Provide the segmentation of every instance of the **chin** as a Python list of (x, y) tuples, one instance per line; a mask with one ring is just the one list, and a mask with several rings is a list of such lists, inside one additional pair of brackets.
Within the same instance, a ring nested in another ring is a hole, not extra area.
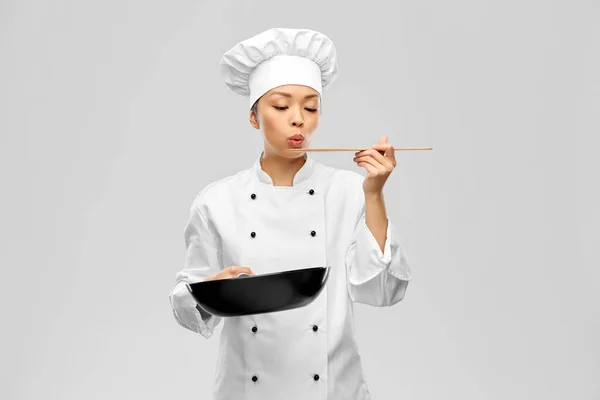
[(289, 151), (288, 152), (289, 148), (287, 148), (283, 150), (281, 154), (285, 157), (291, 159), (303, 158), (305, 154), (305, 152), (303, 151)]

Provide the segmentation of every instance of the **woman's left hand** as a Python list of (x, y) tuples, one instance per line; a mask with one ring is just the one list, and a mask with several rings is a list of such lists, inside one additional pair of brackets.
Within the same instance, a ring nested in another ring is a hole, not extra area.
[(374, 148), (365, 150), (355, 153), (354, 161), (360, 166), (364, 167), (367, 170), (368, 174), (363, 183), (363, 190), (365, 194), (382, 194), (384, 185), (389, 176), (397, 164), (394, 153), (394, 148), (391, 144), (387, 143), (388, 136), (381, 136), (379, 143), (372, 146)]

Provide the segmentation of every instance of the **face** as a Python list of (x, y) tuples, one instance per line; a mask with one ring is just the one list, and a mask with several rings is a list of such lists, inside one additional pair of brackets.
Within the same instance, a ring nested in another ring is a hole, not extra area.
[(286, 151), (294, 147), (289, 143), (288, 138), (296, 134), (300, 134), (304, 136), (303, 148), (310, 147), (313, 132), (317, 129), (320, 115), (320, 99), (317, 91), (309, 87), (300, 85), (285, 85), (272, 89), (260, 98), (258, 102), (258, 117), (252, 109), (250, 113), (250, 123), (257, 129), (262, 129), (265, 145), (265, 151), (276, 153), (280, 156), (289, 158), (304, 157), (303, 153)]

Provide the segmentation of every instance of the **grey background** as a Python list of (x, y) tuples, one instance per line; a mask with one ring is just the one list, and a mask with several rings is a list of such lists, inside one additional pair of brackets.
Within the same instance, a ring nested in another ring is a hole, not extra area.
[[(4, 399), (208, 399), (211, 394), (220, 328), (209, 341), (177, 325), (167, 297), (184, 262), (183, 230), (193, 196), (209, 183), (249, 167), (263, 147), (262, 136), (249, 126), (247, 100), (228, 91), (219, 77), (218, 62), (222, 53), (241, 40), (272, 27), (304, 27), (322, 31), (336, 42), (342, 74), (324, 96), (324, 114), (312, 146), (369, 146), (385, 134), (395, 146), (433, 146), (430, 152), (396, 152), (398, 165), (384, 188), (388, 214), (405, 235), (414, 276), (403, 302), (389, 309), (356, 305), (357, 333), (367, 379), (374, 399), (600, 399), (600, 264), (595, 250), (599, 242), (598, 146), (600, 93), (599, 5), (592, 1), (478, 1), (378, 2), (170, 1), (5, 1), (0, 2), (1, 262), (2, 323), (0, 397)], [(319, 162), (364, 173), (348, 153), (311, 153)]]

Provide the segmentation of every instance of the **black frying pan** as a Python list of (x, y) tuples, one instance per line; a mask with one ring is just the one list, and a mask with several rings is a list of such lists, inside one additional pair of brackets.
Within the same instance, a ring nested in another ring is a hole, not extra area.
[(292, 270), (251, 276), (244, 274), (232, 279), (212, 280), (187, 284), (188, 289), (200, 307), (210, 314), (223, 317), (230, 317), (283, 311), (305, 306), (313, 301), (321, 293), (328, 279), (330, 267), (311, 267), (311, 268)]

